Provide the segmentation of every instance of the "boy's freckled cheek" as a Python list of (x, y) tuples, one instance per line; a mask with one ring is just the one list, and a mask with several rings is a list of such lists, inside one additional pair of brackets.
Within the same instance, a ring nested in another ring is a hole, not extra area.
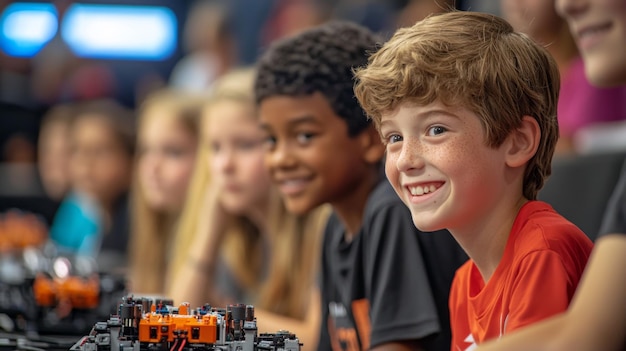
[(397, 153), (388, 153), (386, 154), (385, 163), (385, 168), (386, 172), (393, 172), (394, 168), (395, 170), (397, 159)]
[(453, 162), (463, 161), (463, 155), (467, 155), (472, 153), (471, 147), (464, 145), (444, 145), (439, 147), (436, 151), (441, 154), (446, 155), (445, 160)]

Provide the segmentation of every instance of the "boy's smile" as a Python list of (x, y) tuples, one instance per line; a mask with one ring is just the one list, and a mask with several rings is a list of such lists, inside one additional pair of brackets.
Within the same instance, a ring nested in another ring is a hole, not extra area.
[(380, 130), (383, 140), (387, 145), (386, 173), (395, 190), (411, 211), (415, 225), (421, 230), (430, 231), (446, 228), (452, 230), (460, 227), (473, 226), (478, 223), (470, 223), (476, 218), (489, 218), (488, 214), (502, 197), (507, 185), (502, 179), (505, 165), (504, 153), (502, 147), (492, 148), (487, 146), (485, 134), (478, 116), (465, 109), (448, 107), (440, 103), (436, 102), (425, 106), (404, 103), (391, 113), (383, 115)]
[(416, 183), (404, 184), (403, 187), (407, 189), (411, 196), (411, 202), (413, 203), (421, 201), (428, 197), (429, 194), (432, 194), (438, 190), (443, 184), (443, 182), (423, 182), (421, 183)]
[(366, 166), (362, 160), (359, 140), (358, 136), (352, 137), (348, 136), (347, 123), (335, 113), (326, 99), (322, 94), (317, 93), (301, 97), (283, 96), (274, 96), (263, 100), (259, 107), (260, 124), (267, 134), (266, 143), (267, 148), (265, 160), (273, 181), (278, 187), (289, 211), (296, 213), (304, 213), (324, 203), (331, 203), (344, 198), (359, 186)]

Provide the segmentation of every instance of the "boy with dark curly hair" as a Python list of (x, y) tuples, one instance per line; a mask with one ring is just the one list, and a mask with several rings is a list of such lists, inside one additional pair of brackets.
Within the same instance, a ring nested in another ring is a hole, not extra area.
[(386, 173), (395, 190), (412, 212), (414, 224), (423, 231), (448, 229), (468, 254), (471, 259), (457, 271), (450, 293), (452, 350), (473, 350), (476, 345), (565, 310), (572, 298), (592, 248), (592, 243), (581, 230), (554, 211), (548, 204), (535, 199), (551, 169), (551, 162), (558, 136), (556, 109), (559, 89), (558, 67), (549, 53), (526, 36), (515, 32), (507, 22), (493, 15), (468, 12), (453, 12), (431, 17), (408, 28), (401, 29), (375, 54), (370, 57), (368, 66), (357, 72), (356, 94), (363, 107), (374, 120), (387, 147)]
[(381, 171), (384, 147), (376, 130), (367, 118), (353, 94), (353, 68), (366, 64), (368, 52), (375, 49), (378, 40), (368, 29), (345, 22), (332, 22), (307, 31), (272, 46), (260, 59), (255, 89), (261, 124), (267, 134), (266, 164), (289, 210), (296, 213), (305, 213), (327, 202), (335, 210), (328, 222), (323, 243), (321, 278), (322, 324), (318, 350), (448, 350), (450, 341), (447, 296), (454, 272), (467, 257), (447, 232), (422, 233), (413, 226), (410, 213), (395, 193)]

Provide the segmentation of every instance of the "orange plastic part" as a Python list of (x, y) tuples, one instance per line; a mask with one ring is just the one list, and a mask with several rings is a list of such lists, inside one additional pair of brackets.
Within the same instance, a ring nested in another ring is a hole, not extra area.
[(44, 223), (34, 215), (29, 213), (22, 213), (18, 211), (10, 211), (0, 216), (0, 252), (8, 252), (16, 250), (22, 250), (25, 248), (39, 246), (44, 243), (47, 238), (47, 229)]
[(53, 307), (56, 303), (56, 287), (53, 281), (40, 274), (37, 275), (33, 284), (33, 290), (35, 301), (38, 306), (47, 307)]
[(33, 286), (33, 291), (36, 302), (38, 306), (47, 307), (53, 307), (60, 301), (68, 301), (72, 309), (94, 309), (98, 307), (99, 303), (99, 280), (97, 276), (86, 279), (78, 277), (71, 277), (54, 280), (41, 274), (36, 276)]
[(166, 341), (173, 342), (175, 338), (175, 331), (182, 332), (188, 343), (216, 344), (217, 338), (217, 316), (213, 315), (206, 315), (202, 316), (175, 314), (162, 315), (157, 313), (146, 313), (139, 324), (139, 342), (156, 343)]
[(74, 276), (58, 281), (58, 295), (59, 299), (66, 298), (70, 301), (72, 308), (79, 309), (94, 309), (98, 307), (99, 303), (99, 280), (96, 276), (86, 279)]

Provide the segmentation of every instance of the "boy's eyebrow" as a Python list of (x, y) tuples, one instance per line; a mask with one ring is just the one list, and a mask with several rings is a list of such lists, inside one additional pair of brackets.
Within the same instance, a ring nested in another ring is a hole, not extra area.
[[(460, 118), (459, 115), (449, 111), (449, 110), (438, 107), (433, 108), (414, 115), (414, 118), (418, 116), (424, 119), (427, 118), (444, 115), (450, 117), (458, 119)], [(379, 129), (386, 125), (393, 123), (393, 118), (385, 118), (387, 119), (382, 118), (379, 125)]]
[(458, 119), (461, 117), (457, 114), (449, 111), (450, 110), (439, 108), (440, 107), (429, 110), (422, 113), (421, 114), (422, 117), (427, 118), (435, 116), (440, 116), (442, 115)]
[[(319, 121), (312, 115), (301, 115), (303, 116), (296, 117), (288, 120), (287, 125), (288, 123), (288, 128), (292, 128), (300, 124), (311, 123), (319, 124)], [(272, 130), (271, 126), (267, 123), (262, 122), (260, 125), (262, 129), (268, 130)]]

